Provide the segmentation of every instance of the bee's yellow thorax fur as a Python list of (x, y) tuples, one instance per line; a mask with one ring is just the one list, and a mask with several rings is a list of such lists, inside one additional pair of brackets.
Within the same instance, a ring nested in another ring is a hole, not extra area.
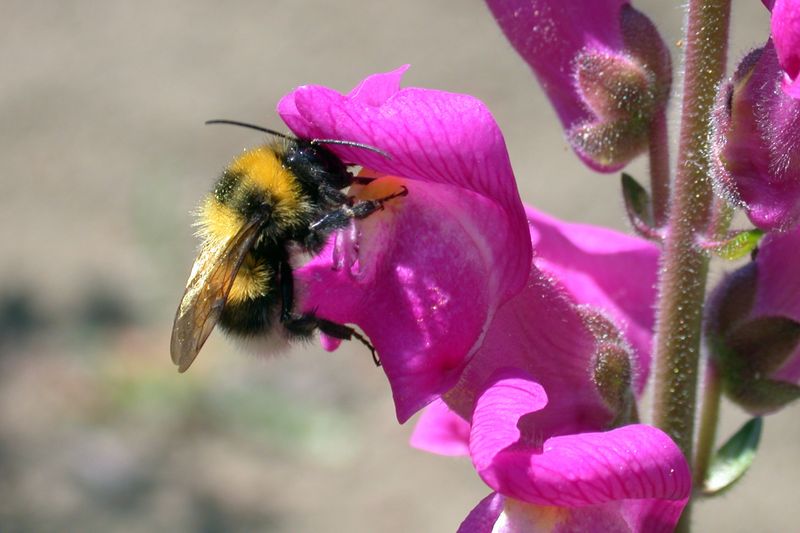
[(290, 211), (297, 210), (301, 197), (301, 191), (297, 180), (288, 170), (284, 168), (274, 149), (268, 146), (263, 146), (246, 151), (234, 160), (229, 169), (233, 173), (245, 176), (242, 185), (252, 187), (269, 193), (274, 199), (278, 207)]
[(259, 193), (270, 202), (272, 210), (272, 225), (291, 225), (308, 212), (310, 206), (297, 180), (292, 173), (283, 166), (275, 147), (266, 145), (246, 151), (236, 158), (225, 172), (239, 178), (232, 188), (229, 199), (223, 203), (213, 193), (208, 196), (199, 211), (199, 234), (205, 239), (214, 241), (228, 238), (237, 233), (246, 221), (238, 208), (252, 192)]

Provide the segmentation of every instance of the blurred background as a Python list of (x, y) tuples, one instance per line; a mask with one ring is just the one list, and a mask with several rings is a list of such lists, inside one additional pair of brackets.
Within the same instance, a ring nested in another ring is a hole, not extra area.
[[(203, 127), (205, 119), (226, 117), (284, 129), (273, 109), (279, 98), (297, 85), (319, 82), (345, 92), (368, 74), (411, 63), (405, 84), (470, 93), (486, 101), (503, 128), (524, 200), (563, 218), (625, 229), (616, 176), (596, 176), (579, 164), (565, 143), (555, 117), (523, 62), (512, 52), (481, 1), (338, 2), (275, 0), (252, 2), (175, 1), (33, 2), (3, 0), (0, 27), (0, 374), (0, 531), (284, 531), (452, 531), (487, 491), (467, 460), (434, 457), (406, 446), (413, 423), (398, 426), (385, 377), (359, 345), (328, 354), (315, 345), (297, 349), (287, 357), (264, 361), (241, 355), (232, 344), (215, 334), (189, 373), (178, 376), (168, 354), (170, 328), (195, 252), (190, 213), (234, 154), (262, 139), (255, 131)], [(767, 419), (762, 449), (745, 481), (721, 498), (696, 506), (697, 531), (795, 531), (800, 518), (795, 483), (800, 477), (797, 406)], [(735, 1), (732, 60), (766, 40), (769, 18), (759, 2)], [(635, 3), (659, 25), (678, 63), (682, 10), (671, 2), (651, 0)], [(745, 418), (727, 404), (722, 434), (727, 437)], [(629, 171), (644, 178), (647, 164), (639, 160)]]

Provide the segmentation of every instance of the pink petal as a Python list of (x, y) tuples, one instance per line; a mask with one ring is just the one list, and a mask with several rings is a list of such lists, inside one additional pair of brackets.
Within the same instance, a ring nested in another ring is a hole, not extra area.
[(659, 254), (658, 248), (648, 241), (601, 227), (563, 222), (526, 205), (533, 247), (535, 251), (534, 264), (544, 272), (551, 275), (567, 290), (577, 303), (590, 305), (599, 309), (611, 317), (633, 347), (637, 358), (636, 391), (641, 394), (649, 374), (655, 317), (654, 310)]
[(543, 408), (544, 392), (541, 386), (518, 372), (507, 371), (497, 377), (476, 403), (470, 439), (470, 452), (477, 471), (490, 487), (505, 496), (535, 504), (569, 508), (602, 505), (618, 502), (620, 513), (634, 531), (672, 531), (690, 494), (691, 478), (688, 465), (676, 445), (661, 430), (645, 425), (632, 425), (601, 433), (585, 433), (548, 438), (525, 412), (535, 412)]
[[(784, 76), (779, 66), (775, 48), (770, 40), (764, 48), (753, 52), (744, 59), (734, 75), (733, 98), (719, 99), (715, 115), (714, 144), (719, 169), (715, 184), (727, 195), (741, 203), (745, 208), (750, 219), (757, 227), (767, 230), (780, 230), (789, 228), (800, 222), (800, 102), (780, 89)], [(728, 110), (732, 101), (732, 113)]]
[(481, 501), (469, 514), (459, 527), (456, 533), (497, 533), (494, 528), (495, 524), (503, 509), (504, 498), (500, 495), (496, 493), (492, 493)]
[[(800, 73), (800, 0), (776, 0), (772, 10), (771, 27), (773, 39), (781, 67), (786, 73), (789, 79), (788, 87), (792, 85), (797, 80)], [(790, 92), (798, 90), (794, 87)]]
[(469, 445), (470, 423), (454, 412), (441, 400), (436, 400), (426, 407), (416, 425), (410, 441), (411, 446), (428, 452), (446, 456), (465, 456), (469, 454)]

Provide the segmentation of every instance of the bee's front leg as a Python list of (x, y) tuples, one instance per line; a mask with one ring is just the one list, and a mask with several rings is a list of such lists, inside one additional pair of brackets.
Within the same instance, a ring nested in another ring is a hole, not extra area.
[(356, 202), (351, 205), (345, 205), (327, 213), (321, 218), (310, 225), (309, 229), (313, 232), (327, 234), (335, 230), (346, 227), (352, 219), (364, 219), (375, 212), (384, 208), (384, 203), (392, 199), (408, 195), (408, 190), (404, 185), (400, 191), (375, 200), (364, 200)]

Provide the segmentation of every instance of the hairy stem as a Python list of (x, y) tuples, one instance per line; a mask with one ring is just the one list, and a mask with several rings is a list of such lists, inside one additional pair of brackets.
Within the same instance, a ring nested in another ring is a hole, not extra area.
[(654, 118), (650, 128), (649, 143), (650, 177), (651, 193), (654, 225), (658, 228), (664, 227), (667, 221), (670, 185), (669, 152), (669, 143), (666, 110), (660, 110)]
[[(654, 422), (673, 438), (690, 462), (692, 455), (702, 316), (709, 259), (696, 245), (696, 236), (707, 228), (711, 212), (712, 194), (709, 177), (708, 145), (710, 113), (718, 84), (724, 74), (728, 37), (730, 0), (689, 0), (685, 34), (684, 79), (677, 168), (668, 210), (668, 231), (662, 254), (656, 328)], [(679, 529), (687, 531), (690, 510), (688, 506)]]
[(701, 407), (700, 424), (698, 433), (697, 446), (693, 476), (696, 483), (696, 489), (705, 480), (712, 455), (717, 431), (721, 392), (721, 385), (717, 368), (713, 359), (708, 359), (704, 378), (703, 395)]

